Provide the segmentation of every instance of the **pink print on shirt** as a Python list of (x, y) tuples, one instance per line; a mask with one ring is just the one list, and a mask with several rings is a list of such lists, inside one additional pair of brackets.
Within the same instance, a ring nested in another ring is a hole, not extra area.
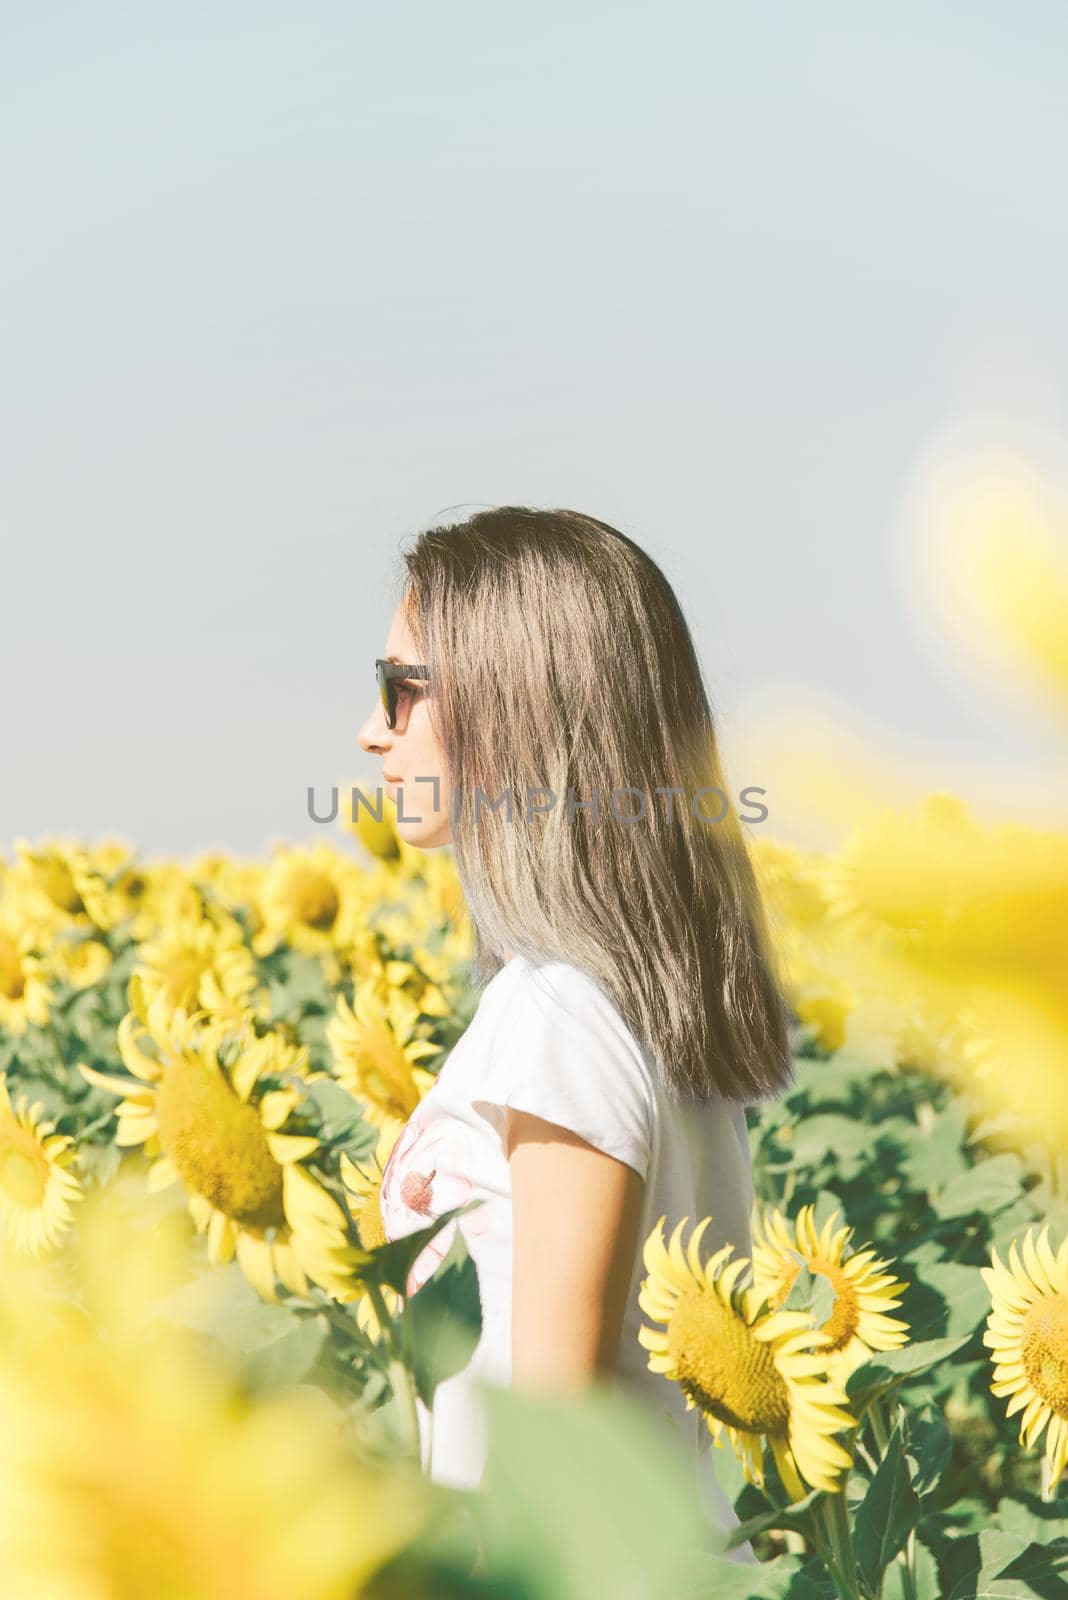
[[(380, 1193), (383, 1227), (390, 1241), (427, 1226), (429, 1222), (469, 1200), (474, 1195), (474, 1185), (466, 1173), (476, 1152), (467, 1148), (471, 1134), (464, 1124), (452, 1119), (429, 1119), (421, 1106), (414, 1111), (399, 1136), (384, 1170)], [(455, 1219), (428, 1243), (410, 1268), (405, 1293), (410, 1297), (428, 1280), (450, 1249), (457, 1223)], [(486, 1233), (492, 1224), (491, 1207), (485, 1204), (464, 1215), (462, 1232), (468, 1246)]]

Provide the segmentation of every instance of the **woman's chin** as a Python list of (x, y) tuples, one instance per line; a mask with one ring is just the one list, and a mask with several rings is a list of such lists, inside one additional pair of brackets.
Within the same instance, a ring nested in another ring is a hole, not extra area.
[(447, 815), (430, 819), (405, 821), (397, 820), (395, 824), (397, 834), (410, 846), (421, 849), (430, 849), (452, 843), (451, 823)]

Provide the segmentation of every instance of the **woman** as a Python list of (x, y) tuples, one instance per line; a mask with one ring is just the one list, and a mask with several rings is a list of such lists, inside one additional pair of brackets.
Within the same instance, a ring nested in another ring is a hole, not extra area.
[(652, 1371), (639, 1337), (643, 1242), (659, 1221), (713, 1219), (702, 1238), (702, 1259), (726, 1241), (747, 1256), (752, 1189), (744, 1105), (780, 1093), (790, 1080), (789, 1013), (772, 972), (758, 891), (737, 818), (725, 804), (714, 724), (693, 643), (673, 590), (653, 560), (621, 532), (580, 513), (501, 506), (422, 533), (406, 556), (406, 586), (389, 631), (381, 697), (358, 737), (363, 750), (380, 755), (404, 840), (424, 849), (451, 843), (477, 936), (474, 977), (482, 992), (473, 1020), (399, 1137), (381, 1184), (384, 1229), (394, 1239), (472, 1197), (485, 1201), (440, 1233), (413, 1268), (409, 1293), (432, 1273), (458, 1224), (478, 1269), (484, 1331), (470, 1364), (437, 1388), (432, 1419), (418, 1407), (432, 1477), (465, 1488), (482, 1483), (486, 1445), (479, 1380), (537, 1390), (619, 1381), (672, 1421), (693, 1452), (705, 1514), (721, 1529), (738, 1521), (715, 1479), (708, 1430), (677, 1384)]

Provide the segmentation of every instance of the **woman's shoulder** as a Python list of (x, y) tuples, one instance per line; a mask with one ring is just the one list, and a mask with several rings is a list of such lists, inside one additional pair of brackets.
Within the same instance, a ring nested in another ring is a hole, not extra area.
[(570, 1030), (576, 1038), (595, 1039), (609, 1044), (613, 1057), (628, 1057), (644, 1077), (648, 1078), (652, 1070), (651, 1063), (606, 984), (580, 965), (563, 957), (542, 957), (536, 961), (516, 955), (514, 981), (505, 1009), (519, 1021), (523, 1017)]
[(571, 1129), (594, 1146), (629, 1163), (644, 1179), (652, 1158), (657, 1105), (648, 1063), (607, 990), (587, 971), (569, 960), (512, 958), (501, 971), (509, 974), (497, 990), (500, 1001), (493, 1019), (492, 1037), (485, 1068), (472, 1095), (476, 1109), (484, 1103), (523, 1110)]

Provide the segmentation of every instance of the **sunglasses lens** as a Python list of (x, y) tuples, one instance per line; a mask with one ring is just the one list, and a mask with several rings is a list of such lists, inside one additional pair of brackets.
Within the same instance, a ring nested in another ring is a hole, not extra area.
[(385, 663), (377, 663), (376, 671), (381, 701), (385, 712), (387, 726), (391, 731), (394, 727), (395, 717), (394, 684), (386, 675)]

